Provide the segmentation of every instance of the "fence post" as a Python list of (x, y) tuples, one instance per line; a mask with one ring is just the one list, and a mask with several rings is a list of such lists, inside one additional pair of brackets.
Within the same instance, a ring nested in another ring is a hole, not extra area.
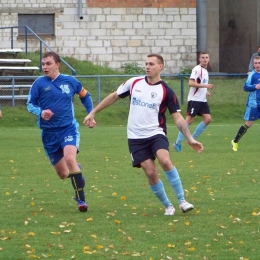
[(181, 87), (181, 105), (185, 104), (184, 103), (184, 77), (181, 73), (180, 75)]
[(12, 107), (16, 106), (15, 105), (15, 99), (14, 101), (15, 97), (14, 99), (15, 92), (14, 87), (15, 81), (13, 76), (12, 78)]
[(100, 76), (97, 77), (98, 91), (98, 103), (100, 103), (101, 97), (101, 91), (100, 80)]

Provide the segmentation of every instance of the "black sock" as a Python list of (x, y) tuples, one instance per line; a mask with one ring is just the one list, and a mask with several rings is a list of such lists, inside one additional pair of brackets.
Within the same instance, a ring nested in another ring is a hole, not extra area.
[(85, 185), (85, 181), (84, 177), (83, 177), (81, 172), (78, 172), (74, 173), (70, 173), (68, 177), (72, 180), (71, 181), (73, 187), (75, 191), (75, 198), (78, 200), (85, 201), (85, 196), (84, 189), (83, 189)]
[(237, 144), (242, 137), (247, 131), (247, 130), (249, 127), (245, 124), (242, 126), (241, 126), (234, 140), (235, 144), (236, 142)]

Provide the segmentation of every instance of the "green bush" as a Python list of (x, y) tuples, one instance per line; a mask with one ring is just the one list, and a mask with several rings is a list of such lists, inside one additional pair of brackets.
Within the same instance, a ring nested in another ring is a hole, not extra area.
[(145, 70), (143, 68), (139, 67), (137, 63), (126, 63), (122, 65), (122, 69), (123, 69), (125, 74), (136, 75), (134, 74), (141, 75), (145, 74)]
[(182, 67), (180, 71), (180, 74), (191, 74), (192, 69), (191, 68), (183, 67)]

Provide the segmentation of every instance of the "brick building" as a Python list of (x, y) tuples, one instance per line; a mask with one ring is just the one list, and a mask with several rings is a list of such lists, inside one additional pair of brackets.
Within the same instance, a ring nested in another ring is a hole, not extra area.
[[(69, 1), (61, 0), (1, 0), (0, 7), (0, 27), (23, 25), (27, 24), (31, 28), (53, 49), (63, 56), (70, 56), (83, 60), (88, 60), (99, 65), (119, 69), (124, 63), (137, 63), (142, 67), (147, 54), (153, 52), (161, 53), (165, 59), (165, 66), (164, 73), (179, 73), (182, 67), (192, 68), (196, 63), (197, 53), (205, 50), (209, 52), (211, 59), (210, 63), (212, 71), (229, 72), (246, 72), (251, 54), (256, 51), (256, 47), (260, 44), (260, 1), (254, 0), (143, 0), (136, 1), (128, 0), (73, 0)], [(15, 47), (24, 48), (24, 31), (20, 28), (14, 30)], [(1, 47), (10, 47), (10, 30), (0, 30)], [(34, 39), (29, 37), (29, 51), (39, 50), (39, 43)], [(198, 5), (205, 7), (204, 13), (199, 13)]]
[[(0, 17), (0, 27), (8, 26), (27, 25), (35, 31), (48, 45), (62, 56), (71, 56), (81, 60), (88, 60), (99, 65), (118, 69), (125, 63), (137, 63), (142, 66), (147, 53), (156, 52), (163, 54), (165, 61), (164, 73), (178, 73), (182, 67), (189, 67), (194, 65), (196, 61), (196, 0), (176, 0), (172, 1), (164, 0), (141, 0), (137, 1), (123, 0), (119, 1), (107, 0), (73, 0), (69, 2), (64, 0), (1, 0)], [(14, 29), (16, 42), (15, 47), (24, 48), (24, 29)], [(10, 35), (9, 30), (0, 30), (0, 38), (2, 47), (10, 47)], [(39, 45), (34, 38), (29, 38), (29, 51), (39, 50)]]

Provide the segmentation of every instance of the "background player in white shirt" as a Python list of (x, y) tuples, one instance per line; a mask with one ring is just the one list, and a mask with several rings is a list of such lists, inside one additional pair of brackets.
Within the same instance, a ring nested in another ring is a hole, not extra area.
[[(196, 66), (192, 70), (192, 72), (190, 77), (189, 82), (190, 89), (188, 95), (188, 103), (186, 117), (186, 122), (188, 127), (191, 125), (197, 115), (202, 116), (203, 120), (197, 127), (192, 135), (195, 140), (204, 130), (211, 121), (210, 110), (207, 101), (207, 96), (210, 97), (210, 94), (207, 89), (211, 89), (215, 86), (213, 84), (209, 84), (209, 77), (207, 69), (207, 66), (209, 62), (209, 55), (205, 52), (201, 52), (199, 56), (199, 60), (200, 64)], [(173, 145), (176, 151), (181, 152), (181, 144), (184, 138), (184, 136), (180, 131), (176, 141)]]
[(175, 208), (166, 195), (163, 183), (159, 178), (157, 167), (154, 161), (156, 157), (164, 171), (168, 180), (176, 194), (180, 209), (184, 212), (191, 210), (195, 207), (185, 200), (183, 187), (177, 170), (170, 160), (169, 151), (169, 143), (166, 134), (167, 133), (165, 113), (167, 108), (170, 112), (175, 123), (178, 128), (184, 135), (187, 139), (191, 147), (200, 153), (203, 149), (202, 144), (193, 139), (189, 131), (185, 121), (180, 112), (179, 104), (174, 91), (159, 77), (164, 65), (163, 57), (158, 54), (149, 54), (145, 62), (146, 70), (146, 76), (135, 77), (131, 78), (119, 86), (117, 90), (109, 95), (99, 104), (85, 117), (84, 124), (90, 127), (95, 127), (94, 115), (98, 112), (114, 103), (120, 98), (131, 97), (130, 104), (127, 127), (127, 133), (129, 150), (131, 155), (133, 167), (141, 167), (144, 171), (148, 179), (149, 185), (152, 191), (165, 207), (165, 215), (174, 215)]

